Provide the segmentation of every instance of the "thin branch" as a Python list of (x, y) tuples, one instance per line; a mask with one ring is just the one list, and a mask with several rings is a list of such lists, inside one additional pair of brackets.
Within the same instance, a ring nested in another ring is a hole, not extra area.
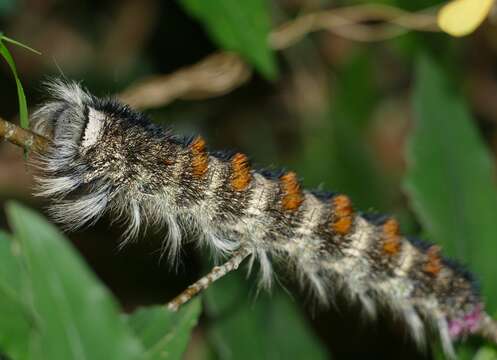
[[(436, 16), (434, 12), (430, 13), (426, 11), (411, 13), (395, 7), (377, 4), (369, 4), (321, 11), (300, 16), (283, 24), (270, 33), (268, 40), (270, 47), (276, 50), (284, 49), (293, 45), (309, 33), (321, 30), (325, 30), (351, 40), (367, 42), (387, 40), (401, 35), (411, 30), (435, 32), (440, 31), (436, 22)], [(240, 86), (249, 80), (251, 76), (251, 69), (238, 55), (227, 52), (219, 52), (205, 58), (198, 63), (181, 69), (171, 74), (155, 76), (145, 79), (133, 84), (117, 96), (123, 101), (136, 108), (153, 108), (166, 105), (177, 99), (204, 99), (226, 94)]]
[[(300, 16), (280, 26), (272, 32), (269, 37), (270, 46), (274, 49), (283, 49), (291, 46), (308, 34), (320, 30), (327, 30), (350, 40), (366, 42), (382, 41), (391, 39), (412, 30), (434, 32), (440, 31), (437, 24), (435, 14), (424, 12), (411, 13), (395, 7), (378, 4), (367, 4), (321, 11)], [(368, 21), (374, 21), (374, 24), (367, 24)]]
[(20, 127), (1, 118), (0, 119), (0, 139), (4, 139), (18, 146), (22, 147), (27, 150), (42, 153), (47, 149), (50, 140), (44, 137), (29, 130)]
[(242, 248), (237, 251), (234, 254), (227, 262), (219, 266), (214, 267), (209, 273), (198, 280), (169, 302), (167, 306), (169, 310), (176, 311), (184, 304), (190, 300), (199, 293), (209, 287), (213, 283), (230, 272), (236, 270), (245, 258), (246, 258), (253, 252), (246, 248)]
[(249, 79), (251, 75), (251, 69), (239, 56), (233, 53), (225, 52), (220, 52), (209, 56), (198, 63), (191, 66), (186, 67), (168, 75), (155, 76), (138, 82), (127, 89), (117, 96), (120, 100), (136, 108), (151, 108), (165, 105), (176, 99), (203, 99), (222, 95), (241, 85)]

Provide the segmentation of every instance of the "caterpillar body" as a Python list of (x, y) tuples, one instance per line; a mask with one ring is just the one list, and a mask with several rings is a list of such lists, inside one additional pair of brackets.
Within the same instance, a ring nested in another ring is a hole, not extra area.
[(367, 314), (374, 317), (378, 306), (387, 308), (402, 319), (415, 341), (422, 346), (426, 342), (428, 333), (436, 331), (447, 356), (454, 357), (453, 341), (476, 332), (493, 340), (497, 339), (497, 327), (485, 312), (483, 303), (471, 275), (441, 255), (439, 248), (400, 235), (398, 223), (392, 218), (378, 219), (356, 212), (347, 195), (315, 192), (302, 189), (296, 174), (292, 172), (274, 174), (253, 170), (247, 157), (239, 152), (233, 155), (206, 151), (205, 141), (201, 137), (181, 138), (150, 122), (145, 116), (114, 100), (96, 98), (76, 84), (53, 81), (48, 87), (52, 99), (40, 107), (33, 115), (34, 130), (53, 139), (47, 151), (33, 160), (39, 171), (37, 178), (37, 194), (51, 199), (49, 210), (54, 219), (71, 229), (94, 223), (106, 212), (127, 222), (125, 241), (135, 238), (143, 227), (155, 224), (166, 229), (166, 244), (171, 262), (178, 256), (184, 232), (193, 233), (198, 242), (211, 247), (215, 254), (227, 256), (242, 249), (260, 263), (262, 284), (269, 287), (272, 276), (272, 261), (280, 262), (304, 284), (310, 288), (323, 303), (328, 303), (336, 291), (341, 291), (362, 304)]

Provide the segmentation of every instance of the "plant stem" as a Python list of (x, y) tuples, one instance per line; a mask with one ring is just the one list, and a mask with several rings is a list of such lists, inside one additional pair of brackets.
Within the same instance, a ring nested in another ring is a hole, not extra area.
[(4, 139), (8, 141), (29, 151), (34, 151), (38, 153), (42, 153), (46, 151), (50, 140), (45, 137), (35, 133), (31, 131), (20, 127), (1, 118), (0, 119), (0, 139)]

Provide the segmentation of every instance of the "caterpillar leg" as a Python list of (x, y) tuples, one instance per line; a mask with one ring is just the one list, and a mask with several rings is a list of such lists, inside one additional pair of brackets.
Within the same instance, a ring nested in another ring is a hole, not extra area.
[(179, 307), (187, 302), (203, 290), (207, 289), (210, 285), (230, 272), (237, 269), (243, 260), (249, 256), (253, 252), (249, 249), (245, 248), (241, 248), (235, 252), (233, 256), (226, 262), (219, 266), (214, 267), (209, 273), (198, 280), (169, 302), (167, 306), (169, 310), (176, 311), (180, 308)]

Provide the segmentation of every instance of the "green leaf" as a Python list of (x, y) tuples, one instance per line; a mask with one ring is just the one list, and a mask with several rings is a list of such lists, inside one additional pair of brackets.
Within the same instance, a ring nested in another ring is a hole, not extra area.
[(142, 352), (139, 342), (134, 338), (119, 314), (117, 305), (109, 293), (88, 269), (82, 260), (55, 227), (33, 212), (15, 203), (8, 203), (7, 208), (8, 219), (14, 231), (14, 237), (20, 244), (22, 255), (27, 271), (30, 305), (36, 313), (36, 327), (40, 329), (38, 343), (39, 351), (37, 358), (58, 360), (73, 359), (139, 359)]
[(471, 269), (479, 275), (489, 311), (497, 310), (497, 283), (495, 279), (495, 254), (497, 254), (497, 193), (495, 181), (495, 169), (490, 155), (480, 137), (465, 103), (452, 90), (443, 71), (428, 58), (423, 57), (418, 60), (416, 84), (414, 93), (415, 127), (411, 135), (407, 151), (408, 172), (405, 184), (413, 208), (431, 239), (444, 246), (446, 253), (469, 264)]
[(199, 298), (197, 298), (182, 307), (179, 312), (171, 312), (164, 306), (158, 306), (146, 308), (142, 308), (136, 311), (131, 315), (127, 317), (127, 321), (130, 327), (141, 341), (145, 351), (142, 359), (147, 360), (158, 360), (162, 359), (173, 360), (180, 360), (189, 342), (191, 332), (198, 322), (198, 318), (201, 312), (201, 303)]
[(0, 39), (0, 54), (5, 60), (9, 66), (14, 76), (17, 88), (18, 97), (19, 105), (19, 113), (20, 123), (21, 127), (25, 128), (29, 128), (29, 123), (27, 106), (25, 94), (20, 80), (18, 76), (16, 68), (15, 63), (9, 51), (2, 41), (4, 39), (3, 35)]
[(25, 49), (38, 55), (39, 55), (43, 54), (39, 51), (32, 48), (27, 45), (15, 40), (8, 37), (0, 33), (0, 36), (1, 40), (5, 41), (18, 46)]
[(473, 360), (496, 360), (497, 358), (497, 352), (494, 348), (487, 346), (480, 348), (473, 358)]
[(13, 254), (12, 247), (13, 243), (8, 238), (7, 234), (0, 232), (0, 312), (1, 316), (0, 335), (0, 349), (14, 359), (26, 359), (28, 355), (29, 339), (32, 323), (32, 319), (33, 315), (22, 299), (21, 291), (22, 271), (18, 258)]
[(212, 39), (222, 47), (239, 53), (250, 62), (265, 76), (270, 79), (274, 79), (278, 73), (274, 55), (268, 45), (268, 37), (270, 30), (270, 20), (266, 0), (239, 1), (227, 0), (179, 0), (185, 9), (204, 24)]
[(250, 291), (249, 283), (243, 273), (233, 273), (215, 283), (207, 290), (205, 295), (207, 308), (212, 321), (209, 331), (209, 336), (218, 354), (218, 358), (225, 359), (247, 360), (256, 359), (325, 359), (330, 357), (308, 327), (297, 307), (290, 299), (289, 295), (280, 291), (276, 291), (271, 295), (262, 292), (256, 297)]
[(0, 291), (2, 295), (0, 299), (10, 298), (16, 302), (20, 302), (20, 298), (21, 268), (18, 260), (13, 253), (13, 244), (9, 238), (8, 234), (0, 230)]

